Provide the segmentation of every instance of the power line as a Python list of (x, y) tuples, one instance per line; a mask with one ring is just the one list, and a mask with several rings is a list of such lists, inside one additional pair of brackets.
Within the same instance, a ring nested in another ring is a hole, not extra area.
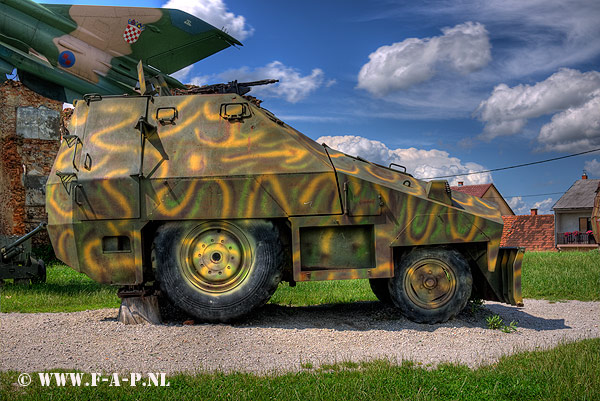
[(557, 192), (553, 193), (538, 194), (522, 195), (511, 195), (506, 197), (522, 197), (520, 198), (526, 197), (530, 197), (545, 196), (563, 194), (566, 192)]
[(582, 155), (595, 152), (600, 151), (600, 148), (595, 149), (577, 153), (549, 159), (510, 166), (474, 172), (450, 175), (440, 176), (436, 177), (422, 178), (422, 180), (426, 180), (442, 178), (447, 178), (478, 174), (486, 173), (505, 170), (534, 165), (568, 158)]
[[(554, 193), (535, 194), (521, 195), (512, 195), (502, 196), (503, 199), (517, 197), (522, 197), (520, 198), (527, 197), (532, 197), (543, 196), (554, 195), (563, 194), (566, 192), (556, 192)], [(500, 197), (496, 197), (492, 196), (489, 198), (493, 198), (500, 199)]]

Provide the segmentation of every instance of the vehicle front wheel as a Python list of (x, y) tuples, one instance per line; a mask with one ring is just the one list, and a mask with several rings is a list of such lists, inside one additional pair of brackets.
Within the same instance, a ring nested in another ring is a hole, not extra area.
[(267, 302), (276, 289), (281, 279), (283, 262), (282, 249), (277, 230), (271, 222), (260, 220), (245, 220), (243, 221), (211, 221), (202, 223), (178, 222), (168, 223), (160, 227), (154, 240), (153, 253), (153, 264), (161, 289), (176, 306), (202, 321), (219, 322), (227, 322), (245, 315)]
[(389, 280), (389, 292), (393, 302), (405, 316), (416, 322), (433, 324), (447, 321), (462, 311), (471, 295), (472, 283), (472, 277), (468, 262), (458, 251), (445, 248), (416, 248), (396, 262), (394, 277)]

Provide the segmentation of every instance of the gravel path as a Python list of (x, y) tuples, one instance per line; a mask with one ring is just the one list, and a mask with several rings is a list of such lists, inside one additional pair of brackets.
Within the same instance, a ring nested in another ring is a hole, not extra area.
[[(474, 316), (464, 313), (457, 318), (444, 324), (430, 326), (410, 322), (393, 309), (383, 308), (378, 302), (302, 307), (266, 306), (250, 319), (238, 324), (207, 324), (185, 325), (175, 321), (162, 326), (126, 325), (116, 322), (117, 308), (70, 313), (0, 314), (0, 370), (35, 372), (47, 369), (78, 369), (88, 372), (168, 372), (212, 370), (265, 372), (270, 371), (302, 370), (301, 363), (309, 362), (316, 366), (326, 363), (387, 358), (397, 362), (406, 359), (433, 365), (443, 361), (460, 362), (472, 366), (497, 361), (500, 356), (522, 350), (531, 350), (552, 347), (559, 343), (600, 336), (600, 302), (585, 302), (573, 301), (558, 303), (536, 300), (525, 300), (525, 308), (518, 308), (486, 301), (485, 308)], [(506, 322), (518, 321), (519, 331), (509, 334), (485, 328), (485, 316), (498, 313)]]

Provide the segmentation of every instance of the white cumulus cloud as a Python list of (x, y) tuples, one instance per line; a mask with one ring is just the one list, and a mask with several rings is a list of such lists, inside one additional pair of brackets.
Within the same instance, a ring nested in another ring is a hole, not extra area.
[(544, 145), (546, 150), (570, 151), (587, 150), (594, 148), (600, 148), (600, 89), (590, 94), (591, 99), (582, 105), (570, 107), (564, 111), (554, 115), (549, 123), (544, 125), (541, 129), (537, 140)]
[(177, 9), (187, 12), (203, 20), (220, 29), (224, 29), (228, 34), (241, 41), (253, 34), (254, 29), (248, 26), (244, 16), (236, 15), (228, 10), (223, 0), (170, 0), (162, 7)]
[(517, 215), (526, 215), (530, 214), (530, 210), (534, 208), (538, 210), (538, 214), (552, 214), (551, 208), (555, 202), (552, 198), (548, 198), (541, 201), (535, 202), (525, 202), (521, 196), (513, 197), (509, 200), (507, 202), (513, 211)]
[(171, 74), (172, 77), (180, 81), (184, 81), (190, 74), (192, 70), (193, 66), (194, 65), (188, 65), (190, 66), (185, 67), (180, 70), (176, 71), (175, 73)]
[(518, 196), (520, 197), (513, 197), (506, 201), (510, 207), (516, 215), (524, 214), (527, 210), (527, 204), (526, 206), (522, 198), (523, 197)]
[(600, 161), (595, 158), (594, 159), (586, 161), (584, 167), (584, 169), (590, 176), (600, 178)]
[(358, 76), (358, 87), (364, 89), (377, 96), (382, 96), (389, 93), (405, 89), (417, 84), (431, 79), (439, 68), (450, 69), (462, 74), (466, 74), (482, 68), (491, 61), (491, 47), (487, 31), (482, 24), (475, 22), (468, 22), (454, 26), (442, 29), (443, 35), (420, 39), (416, 38), (409, 38), (388, 46), (382, 46), (369, 55), (369, 62), (362, 67)]
[(523, 130), (529, 120), (546, 115), (554, 114), (551, 122), (542, 127), (538, 139), (547, 150), (573, 150), (584, 149), (591, 144), (600, 145), (600, 111), (598, 105), (600, 98), (600, 73), (596, 71), (582, 72), (572, 69), (563, 68), (546, 79), (533, 85), (522, 84), (512, 87), (502, 83), (496, 86), (489, 98), (480, 103), (474, 114), (485, 124), (482, 137), (489, 140), (499, 136), (516, 134)]
[[(468, 162), (464, 163), (460, 159), (450, 156), (448, 152), (434, 149), (430, 150), (417, 149), (413, 147), (405, 149), (401, 148), (393, 149), (388, 148), (384, 143), (359, 136), (344, 135), (346, 136), (322, 136), (316, 140), (320, 143), (326, 143), (329, 147), (353, 156), (359, 156), (370, 161), (387, 166), (392, 162), (405, 166), (408, 172), (418, 178), (426, 178), (456, 174), (461, 174), (483, 170), (484, 167), (476, 163)], [(462, 181), (467, 185), (489, 183), (493, 181), (490, 173), (483, 173), (449, 178), (450, 185), (457, 185), (458, 181)]]
[(555, 202), (552, 198), (547, 198), (546, 200), (540, 201), (534, 203), (532, 208), (534, 208), (538, 209), (538, 214), (550, 214), (551, 212), (551, 208)]
[(320, 87), (324, 86), (328, 87), (336, 83), (332, 81), (325, 82), (325, 74), (321, 69), (317, 68), (313, 69), (309, 75), (303, 75), (295, 68), (286, 66), (281, 61), (273, 61), (265, 66), (254, 69), (243, 67), (239, 69), (225, 71), (218, 76), (225, 80), (237, 80), (240, 82), (267, 79), (278, 79), (279, 83), (269, 85), (253, 87), (252, 94), (261, 97), (268, 97), (283, 98), (289, 102), (294, 103), (303, 99)]
[[(600, 2), (596, 0), (460, 0), (452, 1), (395, 2), (392, 10), (399, 8), (396, 12), (405, 16), (413, 10), (417, 11), (416, 19), (422, 16), (441, 20), (455, 19), (478, 21), (484, 24), (492, 35), (492, 42), (496, 39), (505, 43), (510, 43), (510, 46), (498, 46), (494, 53), (494, 74), (507, 78), (517, 79), (530, 76), (534, 73), (552, 72), (562, 67), (575, 65), (592, 60), (600, 54), (600, 26), (598, 17), (600, 13)], [(383, 14), (384, 18), (395, 14), (386, 8)]]

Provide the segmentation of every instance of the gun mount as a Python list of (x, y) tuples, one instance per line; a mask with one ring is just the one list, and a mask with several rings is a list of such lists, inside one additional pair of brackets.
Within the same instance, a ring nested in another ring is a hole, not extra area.
[(5, 279), (13, 279), (15, 284), (36, 283), (46, 281), (46, 269), (43, 261), (36, 259), (31, 256), (31, 237), (46, 229), (47, 223), (43, 222), (32, 231), (20, 237), (0, 237), (0, 283)]
[(186, 94), (219, 94), (234, 93), (242, 96), (248, 93), (253, 86), (257, 86), (273, 84), (279, 82), (279, 80), (273, 79), (265, 79), (261, 80), (248, 82), (239, 82), (235, 80), (228, 83), (223, 83), (201, 86), (203, 87), (192, 87), (185, 90), (178, 89), (174, 89), (175, 94), (179, 95)]

